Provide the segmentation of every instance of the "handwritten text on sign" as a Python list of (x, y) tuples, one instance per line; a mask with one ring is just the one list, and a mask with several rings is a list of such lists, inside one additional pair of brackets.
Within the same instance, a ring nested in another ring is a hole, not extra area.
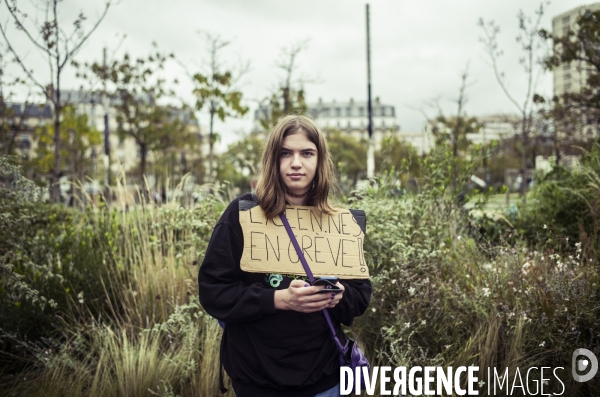
[[(286, 208), (286, 216), (302, 251), (311, 269), (315, 276), (338, 276), (342, 278), (368, 278), (369, 274), (363, 251), (364, 233), (349, 210), (341, 210), (331, 215), (318, 215), (312, 206), (291, 206)], [(268, 221), (259, 205), (249, 210), (239, 212), (244, 238), (244, 247), (241, 263), (241, 270), (258, 273), (275, 273), (304, 275), (306, 274), (292, 243), (280, 218), (276, 217), (272, 221)]]

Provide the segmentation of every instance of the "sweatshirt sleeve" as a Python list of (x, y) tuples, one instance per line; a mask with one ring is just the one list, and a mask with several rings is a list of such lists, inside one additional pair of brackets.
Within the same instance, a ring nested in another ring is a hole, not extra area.
[(268, 289), (257, 283), (249, 285), (242, 282), (242, 272), (239, 265), (243, 249), (243, 236), (236, 236), (232, 225), (225, 222), (219, 222), (215, 227), (203, 262), (199, 270), (198, 281), (200, 303), (208, 314), (226, 323), (252, 321), (266, 314), (275, 313), (274, 300), (274, 289)]
[(334, 308), (328, 309), (332, 316), (341, 323), (347, 326), (352, 325), (354, 318), (362, 315), (366, 310), (370, 301), (372, 287), (370, 280), (340, 280), (340, 282), (345, 288), (342, 299), (340, 301)]

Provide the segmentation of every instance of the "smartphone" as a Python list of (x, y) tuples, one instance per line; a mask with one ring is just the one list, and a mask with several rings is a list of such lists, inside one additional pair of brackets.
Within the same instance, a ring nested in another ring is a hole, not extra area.
[(325, 276), (323, 277), (318, 277), (313, 281), (312, 286), (318, 286), (322, 285), (325, 287), (315, 293), (338, 293), (344, 291), (336, 285), (339, 279), (334, 276)]

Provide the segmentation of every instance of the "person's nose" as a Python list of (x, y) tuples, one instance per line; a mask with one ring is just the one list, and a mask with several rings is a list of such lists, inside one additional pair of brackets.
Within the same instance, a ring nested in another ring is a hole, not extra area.
[(301, 158), (299, 154), (294, 154), (293, 159), (291, 166), (292, 168), (297, 169), (301, 168), (302, 167)]

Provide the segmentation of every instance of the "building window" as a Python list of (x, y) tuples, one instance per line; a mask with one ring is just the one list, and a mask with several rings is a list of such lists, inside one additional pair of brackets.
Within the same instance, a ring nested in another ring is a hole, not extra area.
[(567, 63), (563, 64), (563, 70), (569, 70), (570, 68), (570, 63)]
[(565, 91), (569, 91), (571, 89), (571, 85), (572, 84), (568, 83), (564, 85), (564, 89)]
[(568, 24), (570, 21), (570, 16), (566, 16), (562, 18), (563, 25), (564, 24)]
[(358, 108), (359, 112), (359, 116), (361, 117), (364, 117), (365, 109), (364, 107), (360, 107)]
[(346, 113), (347, 117), (351, 117), (352, 115), (352, 109), (351, 107), (347, 107), (346, 109)]
[(341, 117), (341, 108), (335, 108), (335, 116), (337, 117)]
[(564, 77), (566, 79), (564, 80), (569, 80), (571, 78), (571, 74), (570, 73), (566, 73)]
[(568, 26), (564, 26), (563, 29), (563, 34), (564, 36), (568, 35), (569, 31), (570, 31), (570, 27)]

